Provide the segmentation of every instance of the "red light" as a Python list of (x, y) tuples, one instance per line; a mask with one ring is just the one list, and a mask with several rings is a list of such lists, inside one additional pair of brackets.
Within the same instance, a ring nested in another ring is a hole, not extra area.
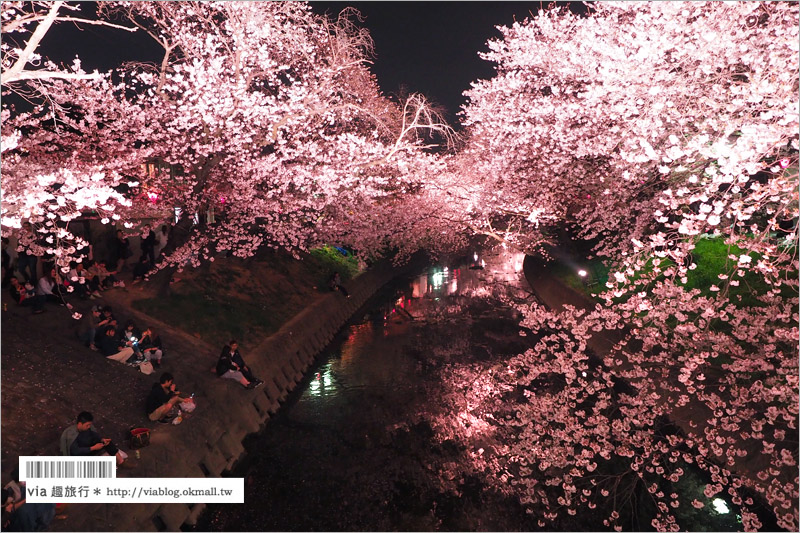
[(226, 199), (224, 196), (220, 196), (220, 203), (225, 203)]

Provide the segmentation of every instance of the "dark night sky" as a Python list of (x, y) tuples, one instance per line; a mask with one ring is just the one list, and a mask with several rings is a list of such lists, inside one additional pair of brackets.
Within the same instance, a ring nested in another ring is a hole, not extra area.
[(402, 86), (409, 92), (419, 92), (445, 108), (449, 122), (455, 125), (456, 113), (465, 101), (462, 93), (470, 88), (470, 82), (491, 77), (494, 73), (492, 64), (479, 58), (478, 52), (487, 50), (486, 41), (500, 35), (495, 26), (512, 24), (515, 20), (523, 20), (539, 8), (541, 2), (310, 2), (316, 12), (334, 15), (347, 6), (356, 7), (365, 19), (361, 25), (369, 29), (375, 44), (374, 72), (383, 91), (390, 95), (397, 94)]
[[(449, 122), (456, 125), (456, 114), (465, 102), (462, 94), (473, 80), (491, 78), (494, 66), (478, 57), (477, 52), (487, 50), (486, 40), (500, 35), (495, 26), (512, 24), (514, 20), (522, 20), (539, 9), (542, 2), (357, 2), (310, 2), (314, 11), (335, 16), (347, 6), (357, 7), (364, 18), (360, 25), (369, 29), (375, 44), (374, 72), (384, 93), (395, 96), (403, 87), (408, 92), (419, 92), (444, 108)], [(142, 32), (131, 34), (123, 31), (91, 26), (79, 31), (71, 24), (62, 24), (53, 28), (42, 43), (41, 52), (57, 62), (69, 62), (78, 54), (85, 70), (114, 68), (127, 59), (160, 61), (161, 49)], [(93, 11), (93, 3), (86, 2), (83, 11)], [(571, 7), (580, 11), (582, 3), (573, 3)]]

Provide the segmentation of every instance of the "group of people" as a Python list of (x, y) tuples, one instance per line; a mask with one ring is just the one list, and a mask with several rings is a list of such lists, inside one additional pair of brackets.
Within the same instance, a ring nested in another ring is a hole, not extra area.
[(178, 391), (172, 374), (165, 372), (160, 376), (158, 383), (154, 383), (146, 400), (146, 413), (150, 421), (156, 421), (162, 423), (170, 423), (175, 424), (180, 423), (185, 413), (193, 412), (194, 408), (194, 394), (187, 396), (182, 396), (182, 392)]
[[(42, 313), (48, 301), (72, 309), (69, 299), (76, 297), (87, 300), (99, 298), (106, 289), (123, 286), (123, 282), (116, 276), (131, 255), (128, 239), (121, 231), (117, 232), (111, 260), (104, 264), (85, 258), (71, 265), (69, 272), (63, 273), (53, 266), (42, 264), (44, 275), (37, 277), (37, 263), (41, 253), (33, 251), (33, 231), (27, 222), (19, 239), (18, 256), (15, 272), (4, 246), (3, 251), (3, 277), (15, 302), (20, 305), (30, 307), (33, 313)], [(111, 360), (138, 366), (146, 362), (156, 368), (162, 366), (164, 350), (160, 335), (151, 327), (138, 328), (134, 320), (129, 320), (121, 327), (110, 305), (93, 305), (88, 313), (84, 313), (78, 324), (77, 336), (85, 346)], [(84, 410), (76, 416), (76, 421), (62, 433), (60, 444), (62, 455), (114, 455), (119, 466), (126, 464), (127, 454), (110, 439), (102, 436), (93, 428), (93, 414)], [(177, 389), (173, 375), (164, 371), (144, 401), (145, 414), (150, 421), (175, 424), (180, 422), (186, 414), (194, 410), (194, 394), (185, 394)], [(234, 380), (247, 389), (254, 389), (264, 384), (244, 361), (237, 341), (231, 340), (223, 349), (217, 361), (216, 372), (219, 377)], [(26, 511), (12, 493), (4, 489), (4, 529), (45, 527), (52, 518), (51, 508), (28, 507)], [(141, 243), (142, 253), (140, 262), (133, 269), (134, 282), (142, 279), (151, 269), (160, 250), (166, 242), (166, 227), (156, 233), (145, 225)]]
[[(168, 226), (164, 225), (157, 231), (153, 231), (149, 224), (144, 224), (140, 239), (140, 249), (141, 253), (133, 268), (133, 283), (138, 283), (144, 280), (145, 276), (152, 270), (156, 263), (156, 259), (166, 245), (169, 234)], [(122, 230), (117, 230), (116, 237), (113, 247), (113, 252), (116, 263), (117, 271), (123, 270), (128, 259), (133, 256), (129, 239)]]
[[(133, 255), (129, 239), (122, 230), (118, 230), (110, 247), (108, 262), (95, 261), (90, 246), (85, 248), (86, 252), (79, 260), (71, 263), (68, 271), (65, 267), (63, 272), (56, 267), (51, 257), (47, 255), (46, 248), (31, 223), (26, 221), (17, 234), (16, 262), (8, 251), (9, 239), (4, 237), (2, 241), (2, 287), (9, 287), (15, 302), (29, 307), (37, 314), (44, 311), (44, 304), (49, 301), (72, 309), (69, 299), (73, 295), (81, 299), (91, 299), (100, 298), (103, 291), (115, 287), (124, 287), (124, 282), (116, 276), (126, 268), (127, 260)], [(164, 225), (156, 232), (147, 223), (143, 228), (140, 242), (141, 254), (139, 260), (133, 267), (133, 282), (138, 283), (154, 268), (157, 258), (167, 243), (169, 232), (168, 226)], [(44, 258), (41, 266), (42, 276), (38, 275), (37, 269), (40, 257)]]
[(59, 274), (59, 270), (49, 264), (45, 266), (43, 275), (38, 278), (26, 272), (23, 280), (13, 273), (7, 277), (9, 291), (15, 303), (21, 306), (30, 307), (35, 315), (44, 312), (46, 303), (49, 302), (72, 309), (73, 305), (70, 301), (72, 295), (84, 300), (100, 298), (101, 292), (114, 287), (124, 287), (124, 283), (115, 276), (116, 272), (109, 272), (103, 264), (86, 259), (81, 262), (73, 262), (69, 271), (66, 275)]
[(156, 368), (161, 367), (164, 351), (162, 341), (157, 332), (151, 327), (145, 327), (143, 331), (138, 328), (133, 320), (128, 320), (123, 328), (119, 327), (111, 306), (97, 306), (92, 307), (91, 311), (82, 317), (77, 334), (80, 340), (89, 348), (100, 353), (108, 359), (137, 366), (146, 361)]

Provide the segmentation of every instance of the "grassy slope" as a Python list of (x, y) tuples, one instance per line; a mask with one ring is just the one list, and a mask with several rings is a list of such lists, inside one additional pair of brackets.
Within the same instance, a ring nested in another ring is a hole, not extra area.
[(172, 285), (170, 297), (166, 299), (148, 298), (132, 302), (135, 308), (215, 345), (233, 338), (253, 343), (273, 333), (316, 298), (329, 291), (327, 280), (333, 271), (338, 270), (345, 281), (358, 271), (353, 257), (346, 258), (334, 249), (317, 249), (298, 260), (283, 252), (270, 252), (251, 259), (226, 258), (197, 269), (179, 274), (180, 281)]

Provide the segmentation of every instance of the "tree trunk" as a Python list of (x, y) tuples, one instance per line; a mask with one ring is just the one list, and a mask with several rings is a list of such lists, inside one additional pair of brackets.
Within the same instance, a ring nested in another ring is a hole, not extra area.
[[(192, 215), (184, 213), (178, 222), (172, 227), (167, 242), (162, 251), (162, 255), (166, 256), (188, 242), (191, 235), (192, 223)], [(149, 282), (154, 284), (157, 289), (157, 296), (160, 298), (168, 297), (170, 293), (170, 282), (174, 274), (178, 269), (176, 266), (172, 265), (163, 268), (148, 278)]]

